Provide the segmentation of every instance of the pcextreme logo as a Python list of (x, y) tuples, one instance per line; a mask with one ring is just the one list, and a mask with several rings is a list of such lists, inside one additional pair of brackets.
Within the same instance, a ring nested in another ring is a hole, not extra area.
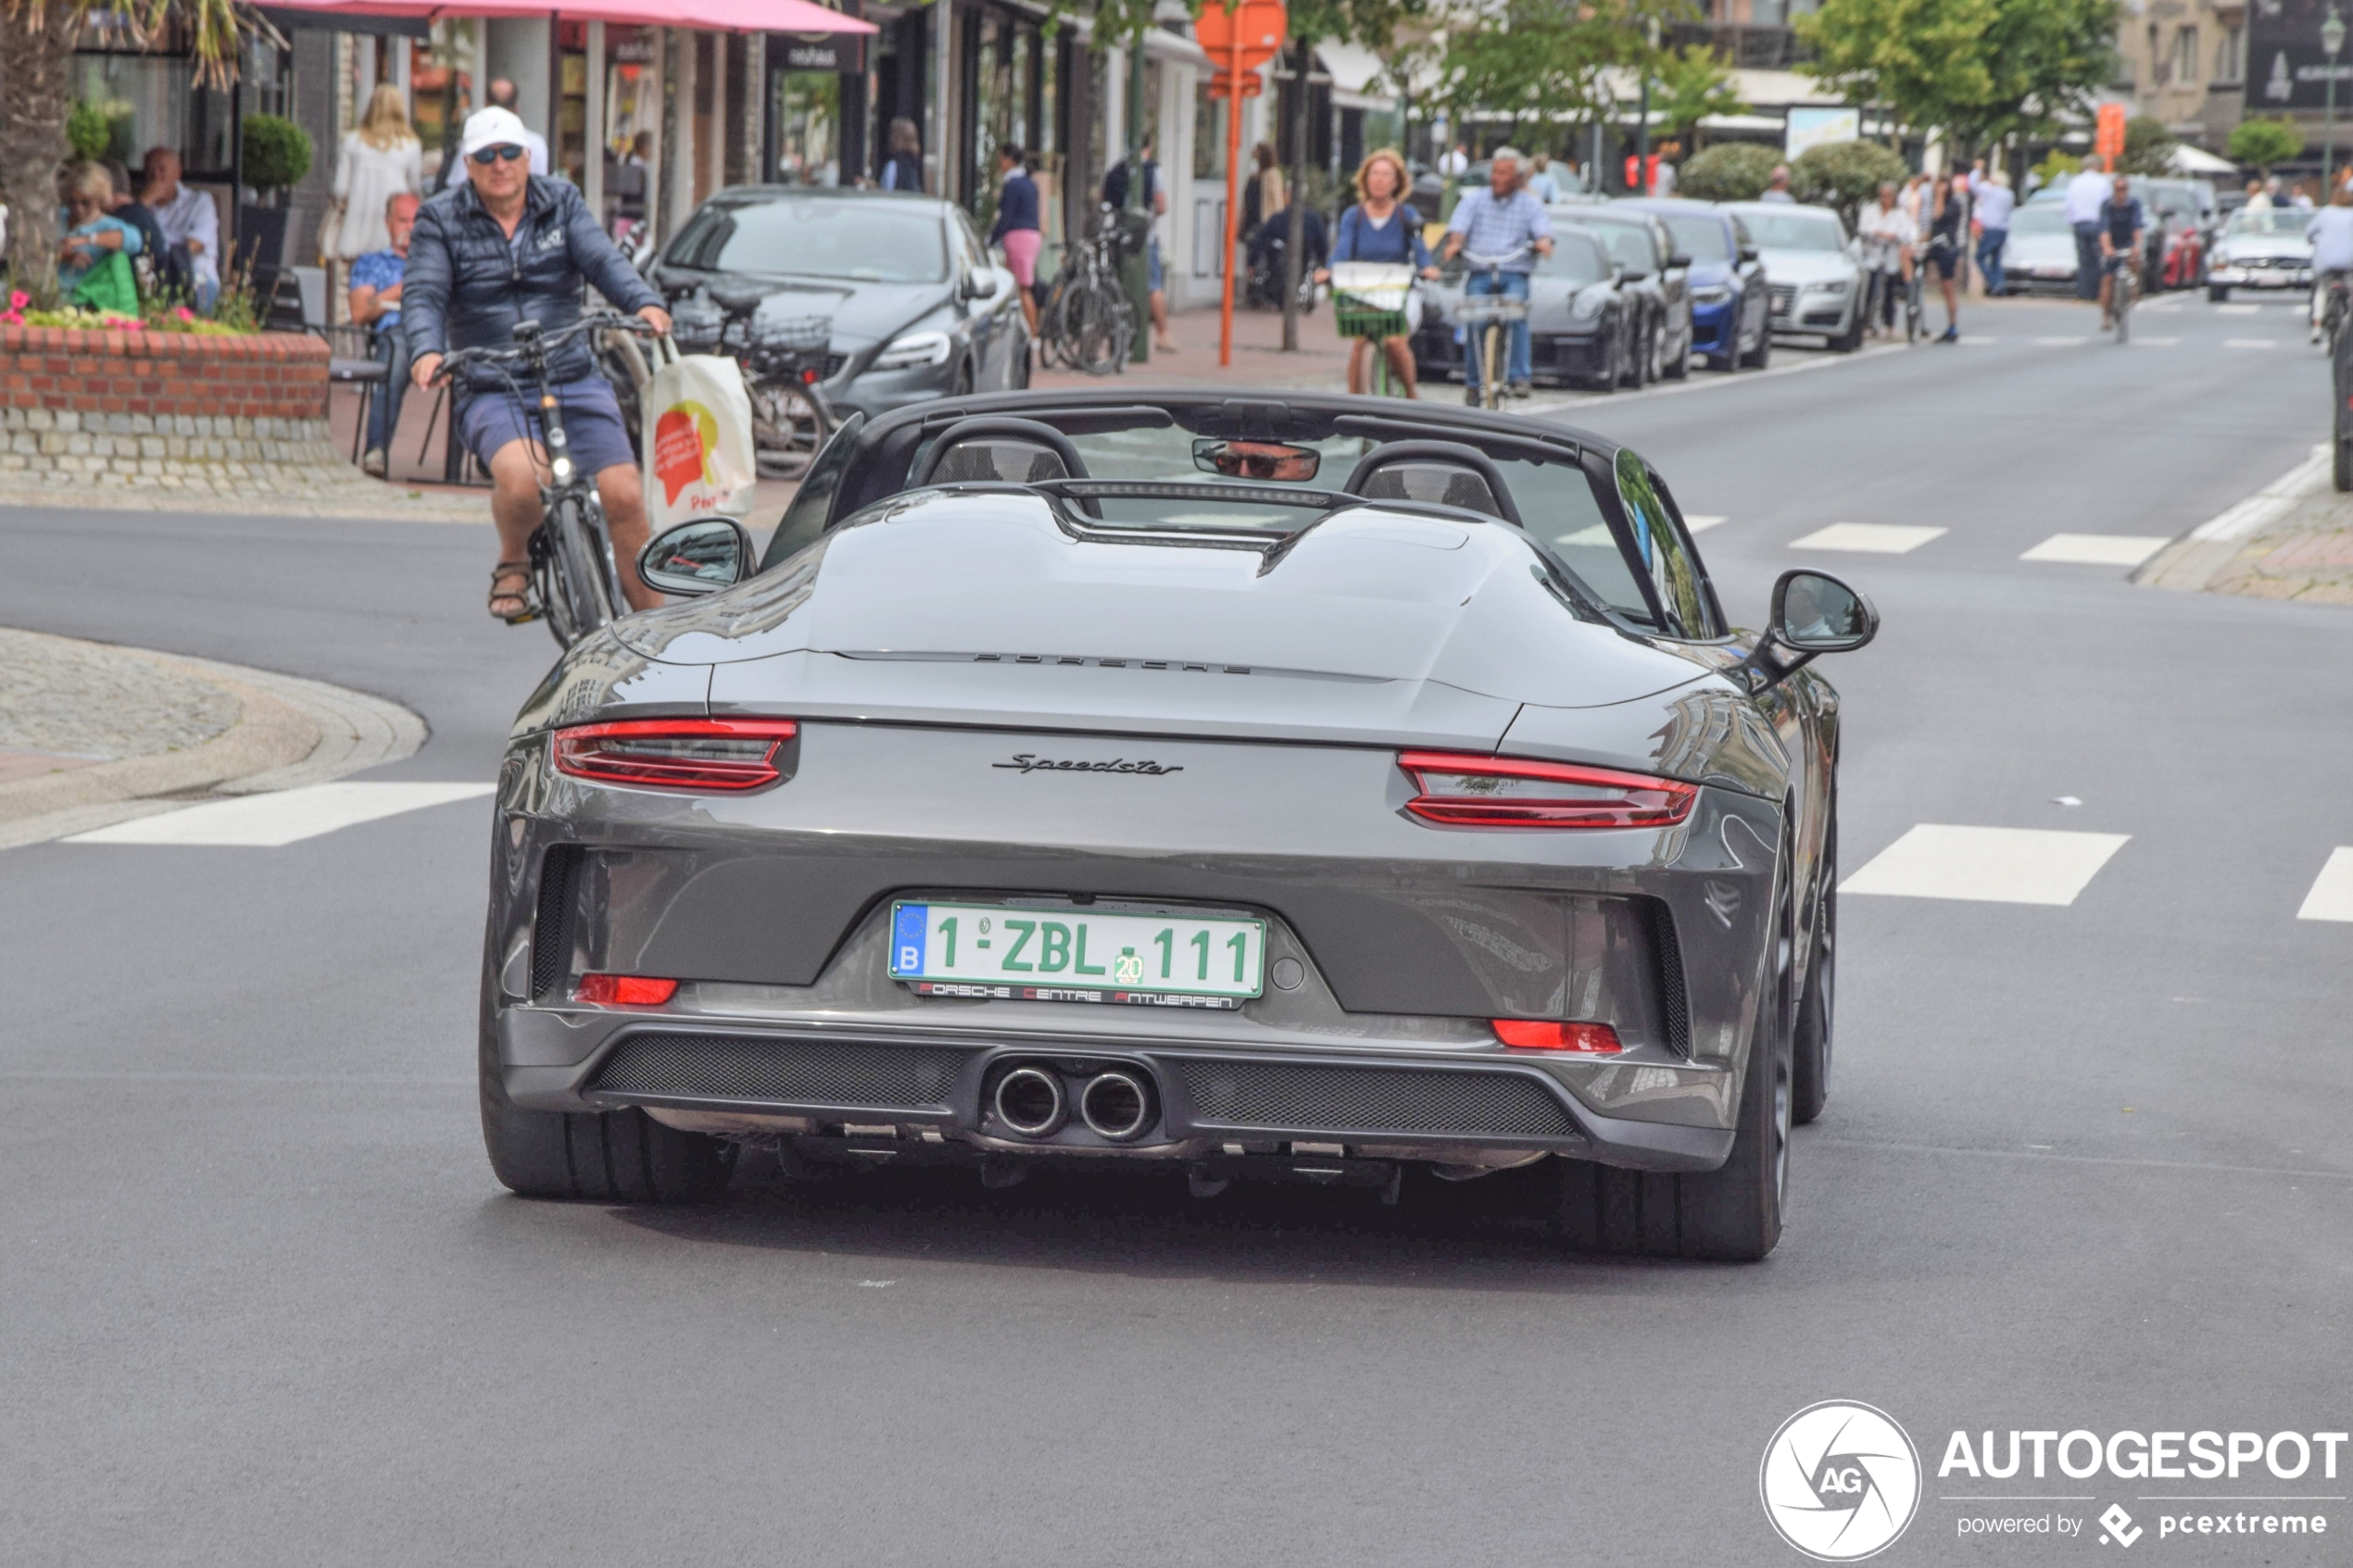
[(1820, 1562), (1845, 1562), (1869, 1558), (1898, 1539), (1912, 1522), (1921, 1496), (1921, 1462), (1910, 1437), (1892, 1417), (1873, 1407), (1852, 1401), (1830, 1400), (1808, 1406), (1785, 1421), (1768, 1444), (1759, 1473), (1760, 1496), (1767, 1516), (1781, 1537), (1805, 1555)]

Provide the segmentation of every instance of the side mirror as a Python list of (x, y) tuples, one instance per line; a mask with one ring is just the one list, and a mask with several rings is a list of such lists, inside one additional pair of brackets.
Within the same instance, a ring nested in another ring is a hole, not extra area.
[(1754, 692), (1768, 689), (1821, 654), (1857, 650), (1874, 639), (1880, 624), (1876, 610), (1865, 596), (1835, 575), (1800, 568), (1783, 573), (1774, 587), (1768, 628), (1752, 656), (1732, 672)]
[(713, 516), (673, 527), (651, 539), (638, 558), (639, 574), (649, 586), (665, 593), (681, 596), (707, 595), (736, 584), (750, 574), (753, 553), (750, 539), (741, 523), (731, 518)]
[(1739, 259), (1742, 263), (1754, 263), (1759, 259), (1759, 251), (1754, 245), (1744, 244), (1740, 246), (1738, 254)]
[(961, 300), (969, 301), (988, 300), (995, 298), (1001, 290), (1004, 274), (993, 268), (975, 270), (965, 273), (959, 286), (958, 295)]
[(1679, 251), (1670, 256), (1667, 265), (1671, 269), (1689, 269), (1693, 263), (1693, 257), (1687, 253)]
[(1651, 275), (1647, 270), (1640, 269), (1625, 269), (1622, 273), (1624, 281), (1629, 282), (1640, 282), (1647, 280)]

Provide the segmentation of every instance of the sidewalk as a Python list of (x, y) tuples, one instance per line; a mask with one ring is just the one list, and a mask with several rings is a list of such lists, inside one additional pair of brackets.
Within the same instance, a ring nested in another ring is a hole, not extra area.
[(1281, 317), (1278, 311), (1234, 309), (1233, 364), (1219, 366), (1220, 312), (1215, 305), (1172, 314), (1170, 329), (1178, 352), (1165, 355), (1154, 349), (1147, 364), (1129, 363), (1121, 374), (1098, 378), (1071, 370), (1038, 369), (1031, 381), (1034, 387), (1057, 389), (1108, 388), (1122, 386), (1231, 387), (1237, 390), (1308, 389), (1344, 392), (1350, 344), (1337, 335), (1332, 310), (1327, 301), (1299, 320), (1299, 350), (1286, 355), (1281, 349)]
[(2323, 444), (2305, 464), (2172, 542), (2133, 575), (2141, 585), (2178, 591), (2202, 591), (2267, 598), (2353, 605), (2353, 496), (2333, 489), (2330, 449)]

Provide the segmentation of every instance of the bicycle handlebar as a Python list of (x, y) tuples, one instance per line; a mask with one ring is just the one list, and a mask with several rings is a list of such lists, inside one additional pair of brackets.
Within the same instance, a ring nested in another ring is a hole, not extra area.
[(436, 370), (435, 380), (445, 379), (453, 369), (471, 364), (524, 363), (547, 356), (576, 337), (595, 330), (623, 330), (645, 336), (661, 336), (660, 330), (639, 318), (609, 311), (585, 313), (573, 323), (552, 333), (540, 333), (535, 320), (518, 322), (513, 330), (514, 345), (506, 347), (477, 346), (446, 351)]
[(1497, 268), (1533, 253), (1533, 245), (1524, 243), (1513, 250), (1501, 256), (1486, 257), (1470, 252), (1466, 247), (1460, 253), (1474, 270)]

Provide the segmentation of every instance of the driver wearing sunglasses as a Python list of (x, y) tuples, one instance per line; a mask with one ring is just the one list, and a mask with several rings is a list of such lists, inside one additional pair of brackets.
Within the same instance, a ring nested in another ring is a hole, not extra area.
[[(591, 216), (576, 187), (530, 171), (527, 131), (511, 110), (494, 107), (478, 111), (465, 122), (460, 149), (470, 178), (427, 202), (417, 217), (404, 282), (403, 314), (415, 355), (411, 374), (420, 389), (432, 386), (450, 348), (507, 346), (516, 322), (532, 319), (551, 335), (579, 320), (585, 281), (620, 310), (633, 312), (664, 333), (671, 324), (660, 295), (631, 267)], [(539, 493), (549, 478), (540, 420), (494, 366), (468, 365), (453, 430), (490, 472), (500, 549), (488, 599), (491, 615), (511, 621), (528, 615), (529, 539), (542, 520)], [(551, 389), (561, 403), (572, 457), (596, 479), (627, 598), (638, 609), (661, 602), (637, 577), (635, 563), (648, 527), (637, 463), (611, 384), (598, 372), (588, 343), (579, 338), (559, 349), (548, 365)]]

